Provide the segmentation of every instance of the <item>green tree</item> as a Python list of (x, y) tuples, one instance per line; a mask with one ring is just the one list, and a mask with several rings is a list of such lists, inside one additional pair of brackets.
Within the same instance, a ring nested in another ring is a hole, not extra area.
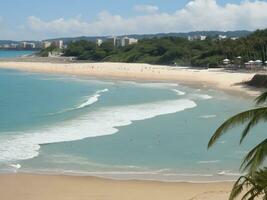
[[(244, 195), (242, 199), (248, 199), (252, 200), (256, 197), (263, 195), (263, 199), (267, 200), (267, 168), (264, 167), (264, 162), (267, 156), (267, 138), (266, 138), (252, 149), (245, 157), (241, 165), (240, 169), (248, 175), (242, 176), (238, 179), (233, 188), (230, 196), (230, 200), (235, 199), (242, 191), (245, 187), (249, 190)], [(232, 117), (227, 120), (219, 127), (211, 138), (208, 144), (208, 148), (210, 148), (217, 142), (219, 138), (223, 135), (230, 129), (234, 127), (242, 124), (246, 124), (245, 128), (241, 134), (240, 145), (242, 143), (253, 127), (255, 127), (258, 123), (267, 121), (267, 108), (266, 104), (267, 100), (267, 92), (265, 92), (256, 99), (256, 102), (259, 107), (252, 109), (246, 111), (238, 114)]]

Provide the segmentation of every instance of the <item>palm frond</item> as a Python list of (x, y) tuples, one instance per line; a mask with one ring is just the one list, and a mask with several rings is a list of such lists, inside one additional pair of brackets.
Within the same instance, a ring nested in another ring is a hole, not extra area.
[(245, 176), (241, 176), (235, 183), (233, 187), (230, 195), (229, 200), (233, 200), (239, 196), (243, 190), (244, 188), (245, 180), (242, 180), (247, 178)]
[(267, 168), (265, 168), (255, 172), (254, 175), (249, 174), (245, 176), (241, 176), (235, 183), (233, 187), (230, 195), (229, 200), (233, 200), (237, 198), (245, 189), (246, 191), (245, 195), (244, 193), (241, 199), (244, 200), (254, 200), (256, 196), (257, 197), (263, 197), (263, 200), (266, 196), (267, 184)]
[(224, 122), (215, 132), (211, 138), (208, 144), (208, 148), (212, 147), (221, 136), (225, 134), (228, 130), (238, 125), (246, 123), (246, 122), (251, 121), (251, 123), (245, 132), (243, 132), (243, 139), (240, 141), (244, 141), (243, 140), (248, 133), (251, 128), (252, 127), (256, 125), (259, 121), (267, 118), (267, 107), (260, 107), (262, 108), (257, 108), (242, 112), (232, 117)]
[(259, 97), (258, 96), (255, 100), (257, 105), (259, 105), (265, 103), (267, 100), (267, 92), (262, 93)]
[(265, 139), (265, 140), (252, 149), (245, 157), (241, 165), (241, 168), (243, 171), (249, 169), (250, 172), (252, 172), (256, 170), (263, 162), (267, 155), (267, 139)]
[(240, 143), (241, 144), (252, 128), (257, 125), (260, 121), (267, 121), (267, 112), (264, 112), (260, 111), (254, 114), (256, 115), (249, 121), (247, 125), (243, 131), (241, 136)]

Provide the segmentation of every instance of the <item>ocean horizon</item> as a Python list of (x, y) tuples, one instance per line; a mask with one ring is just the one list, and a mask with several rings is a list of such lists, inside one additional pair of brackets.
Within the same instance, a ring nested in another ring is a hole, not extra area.
[[(129, 179), (196, 182), (200, 181), (226, 181), (233, 180), (240, 175), (239, 166), (240, 162), (249, 149), (263, 138), (264, 127), (259, 126), (256, 128), (262, 135), (251, 135), (242, 146), (238, 147), (238, 140), (241, 127), (231, 130), (234, 134), (229, 134), (222, 138), (213, 149), (207, 150), (207, 144), (212, 134), (221, 123), (234, 114), (254, 106), (253, 99), (231, 95), (222, 91), (205, 87), (191, 87), (177, 83), (155, 82), (140, 82), (116, 80), (105, 80), (75, 76), (59, 75), (50, 75), (0, 69), (0, 173), (14, 173), (18, 172), (86, 175), (118, 179)], [(10, 52), (9, 57), (15, 56), (14, 52)]]

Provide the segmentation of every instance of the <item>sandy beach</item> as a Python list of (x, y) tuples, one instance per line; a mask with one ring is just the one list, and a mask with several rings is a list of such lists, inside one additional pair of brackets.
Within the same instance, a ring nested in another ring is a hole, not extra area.
[(84, 200), (141, 200), (163, 200), (167, 199), (186, 200), (223, 200), (227, 199), (233, 183), (186, 183), (168, 183), (144, 181), (122, 181), (108, 180), (90, 177), (67, 176), (45, 175), (19, 174), (14, 174), (12, 175), (0, 175), (0, 189), (1, 199), (6, 200), (17, 200), (18, 198), (21, 200)]
[(239, 93), (248, 94), (254, 96), (260, 93), (254, 89), (248, 88), (239, 83), (250, 80), (255, 75), (254, 73), (238, 72), (231, 72), (220, 69), (201, 69), (187, 68), (163, 66), (144, 64), (120, 63), (61, 63), (39, 62), (29, 62), (7, 61), (0, 61), (0, 68), (14, 69), (33, 72), (74, 75), (83, 76), (89, 76), (101, 78), (113, 78), (130, 80), (157, 81), (164, 81), (175, 82), (194, 86), (203, 87), (218, 88), (218, 89), (234, 93)]

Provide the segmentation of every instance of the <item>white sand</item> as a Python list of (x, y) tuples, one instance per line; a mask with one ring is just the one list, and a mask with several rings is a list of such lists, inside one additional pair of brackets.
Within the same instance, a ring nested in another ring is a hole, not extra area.
[(237, 84), (249, 80), (256, 74), (252, 73), (230, 72), (220, 69), (205, 69), (201, 70), (197, 69), (173, 67), (144, 64), (116, 63), (56, 63), (34, 62), (14, 62), (0, 61), (0, 68), (4, 68), (15, 69), (33, 72), (52, 73), (61, 74), (80, 75), (109, 78), (114, 78), (132, 80), (159, 81), (168, 81), (200, 86), (200, 87), (205, 86), (213, 88), (217, 88), (237, 93), (237, 92), (254, 96), (259, 94), (259, 92), (242, 86)]

